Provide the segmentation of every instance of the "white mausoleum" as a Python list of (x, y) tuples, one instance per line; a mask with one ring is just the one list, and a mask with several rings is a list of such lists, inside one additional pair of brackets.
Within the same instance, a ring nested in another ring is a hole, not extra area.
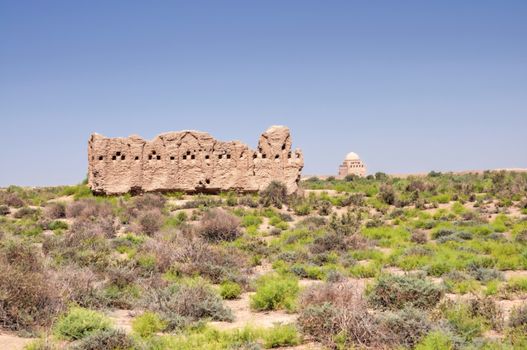
[(349, 152), (346, 156), (345, 160), (343, 162), (339, 167), (339, 171), (338, 178), (343, 178), (349, 175), (355, 175), (361, 177), (367, 176), (366, 175), (367, 170), (366, 166), (357, 154), (353, 152)]

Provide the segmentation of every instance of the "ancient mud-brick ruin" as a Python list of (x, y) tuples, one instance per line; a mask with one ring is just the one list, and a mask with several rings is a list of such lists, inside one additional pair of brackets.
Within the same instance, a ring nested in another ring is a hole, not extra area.
[(303, 156), (301, 150), (292, 151), (290, 132), (286, 126), (272, 126), (260, 136), (257, 151), (252, 150), (246, 145), (237, 141), (223, 142), (215, 139), (207, 133), (196, 131), (186, 131), (163, 133), (149, 142), (136, 135), (125, 138), (108, 138), (98, 134), (92, 134), (89, 141), (88, 155), (89, 159), (89, 185), (94, 193), (107, 194), (137, 193), (155, 191), (214, 192), (233, 190), (241, 192), (254, 192), (264, 189), (271, 181), (276, 180), (285, 184), (290, 194), (297, 190), (303, 163)]

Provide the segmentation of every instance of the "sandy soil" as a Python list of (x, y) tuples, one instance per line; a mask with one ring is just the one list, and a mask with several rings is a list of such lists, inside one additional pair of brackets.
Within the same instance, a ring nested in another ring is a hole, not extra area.
[(35, 339), (29, 338), (22, 338), (10, 333), (0, 332), (0, 349), (5, 350), (17, 350), (22, 349), (29, 343)]

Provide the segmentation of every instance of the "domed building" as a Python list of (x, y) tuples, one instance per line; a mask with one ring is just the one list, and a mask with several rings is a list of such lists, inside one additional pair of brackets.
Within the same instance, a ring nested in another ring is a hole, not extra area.
[(339, 171), (338, 178), (342, 179), (349, 175), (355, 175), (361, 177), (367, 176), (366, 175), (367, 170), (366, 166), (357, 154), (353, 152), (351, 152), (346, 155), (344, 162), (339, 166)]

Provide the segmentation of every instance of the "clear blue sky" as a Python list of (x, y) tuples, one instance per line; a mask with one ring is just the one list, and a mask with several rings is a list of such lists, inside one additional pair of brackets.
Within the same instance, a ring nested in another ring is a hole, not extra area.
[(275, 0), (205, 1), (52, 1), (0, 0), (0, 184), (41, 185), (66, 184), (82, 181), (87, 171), (87, 139), (93, 131), (112, 137), (138, 134), (148, 139), (162, 132), (185, 129), (203, 130), (222, 140), (238, 139), (254, 147), (261, 132), (273, 124), (284, 124), (292, 128), (294, 146), (304, 149), (306, 174), (333, 174), (348, 151), (358, 152), (372, 171), (384, 171), (394, 173), (440, 170), (482, 169), (502, 167), (527, 167), (527, 1), (446, 0), (430, 1)]

